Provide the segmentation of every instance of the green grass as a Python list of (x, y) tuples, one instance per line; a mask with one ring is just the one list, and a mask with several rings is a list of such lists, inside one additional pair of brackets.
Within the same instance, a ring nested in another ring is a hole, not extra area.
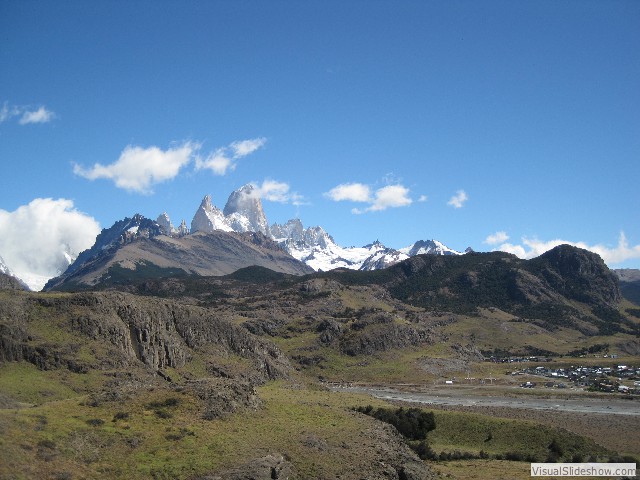
[(71, 386), (81, 383), (80, 375), (61, 371), (47, 372), (39, 370), (34, 365), (24, 362), (8, 362), (0, 366), (0, 392), (18, 402), (33, 404), (37, 404), (77, 397), (79, 393)]
[(544, 461), (549, 452), (548, 447), (554, 439), (562, 446), (568, 462), (575, 453), (587, 457), (593, 454), (603, 459), (613, 453), (597, 445), (594, 441), (567, 431), (537, 424), (531, 421), (496, 418), (482, 415), (459, 412), (435, 411), (436, 429), (428, 434), (428, 440), (431, 446), (436, 452), (457, 450), (478, 453), (482, 450), (490, 454), (502, 454), (513, 452), (536, 456), (539, 461)]
[[(0, 410), (0, 479), (21, 471), (22, 478), (52, 477), (66, 472), (76, 478), (186, 478), (244, 463), (250, 459), (279, 452), (292, 462), (300, 478), (334, 478), (343, 473), (344, 467), (362, 461), (362, 455), (374, 455), (375, 451), (361, 450), (356, 447), (365, 444), (373, 419), (354, 412), (353, 407), (369, 405), (390, 407), (388, 403), (363, 395), (329, 392), (310, 385), (272, 382), (257, 389), (263, 404), (258, 410), (246, 410), (212, 421), (202, 420), (203, 403), (189, 393), (172, 391), (165, 387), (143, 388), (127, 402), (104, 402), (96, 406), (64, 384), (59, 371), (41, 372), (26, 364), (11, 364), (0, 369), (0, 391), (26, 401), (42, 397), (43, 388), (56, 393), (47, 402), (33, 408)], [(570, 453), (607, 455), (605, 451), (589, 440), (567, 432), (525, 421), (503, 419), (458, 412), (435, 411), (436, 427), (427, 437), (436, 452), (455, 450), (499, 454), (515, 451), (544, 455), (550, 442), (555, 439)], [(310, 440), (320, 442), (322, 449), (309, 444)], [(195, 369), (202, 369), (202, 358)]]
[[(125, 404), (114, 403), (91, 407), (81, 398), (62, 400), (26, 410), (0, 410), (0, 478), (24, 470), (26, 478), (36, 478), (35, 467), (46, 477), (64, 471), (81, 478), (181, 478), (243, 463), (278, 451), (291, 459), (302, 478), (333, 477), (339, 474), (342, 467), (334, 462), (328, 462), (324, 453), (305, 444), (307, 437), (319, 438), (332, 449), (343, 442), (357, 441), (368, 421), (355, 415), (343, 405), (343, 398), (330, 392), (292, 388), (278, 382), (259, 389), (265, 407), (256, 411), (246, 411), (213, 421), (201, 420), (201, 402), (188, 395), (178, 395), (179, 402), (166, 401), (176, 397), (175, 393), (159, 390), (149, 391)], [(170, 416), (156, 414), (158, 410), (169, 412)]]

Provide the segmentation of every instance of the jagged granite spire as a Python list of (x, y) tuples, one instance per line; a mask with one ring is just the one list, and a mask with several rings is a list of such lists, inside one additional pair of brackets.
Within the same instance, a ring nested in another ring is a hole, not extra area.
[(170, 236), (175, 230), (174, 226), (172, 225), (168, 214), (165, 212), (157, 218), (156, 222), (160, 227), (165, 235)]
[(206, 195), (203, 199), (200, 206), (196, 212), (191, 223), (191, 232), (194, 233), (199, 231), (203, 232), (210, 233), (216, 230), (231, 231), (235, 230), (230, 225), (222, 211), (211, 203), (211, 195)]
[(227, 220), (233, 229), (238, 232), (258, 232), (270, 237), (268, 221), (264, 212), (259, 194), (256, 188), (251, 183), (243, 186), (239, 189), (231, 193), (224, 208), (223, 212)]

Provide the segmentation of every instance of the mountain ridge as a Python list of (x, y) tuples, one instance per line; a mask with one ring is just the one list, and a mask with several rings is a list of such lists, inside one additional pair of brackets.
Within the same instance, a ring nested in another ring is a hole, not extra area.
[(250, 232), (240, 233), (216, 230), (210, 233), (199, 232), (182, 236), (166, 236), (157, 224), (139, 215), (115, 223), (110, 229), (103, 230), (92, 248), (83, 252), (67, 271), (47, 283), (44, 290), (61, 289), (85, 289), (99, 284), (126, 283), (133, 278), (150, 278), (183, 274), (206, 275), (225, 275), (245, 266), (258, 265), (285, 273), (304, 274), (312, 270), (283, 251), (270, 239), (259, 233)]
[[(300, 219), (293, 219), (283, 224), (269, 225), (256, 187), (249, 183), (231, 193), (223, 210), (212, 204), (210, 194), (204, 197), (194, 215), (189, 232), (184, 219), (176, 230), (165, 211), (154, 221), (139, 214), (125, 218), (102, 230), (93, 246), (80, 254), (61, 275), (48, 281), (43, 289), (48, 290), (75, 279), (86, 285), (100, 283), (97, 273), (108, 275), (106, 271), (114, 263), (137, 272), (134, 276), (142, 275), (142, 270), (147, 269), (150, 277), (154, 266), (157, 274), (164, 276), (176, 274), (182, 271), (186, 274), (219, 275), (230, 273), (229, 268), (241, 268), (253, 263), (287, 273), (306, 273), (305, 269), (297, 267), (280, 255), (256, 255), (245, 251), (247, 257), (243, 263), (225, 256), (228, 266), (212, 268), (209, 261), (216, 255), (202, 242), (193, 240), (207, 234), (216, 236), (215, 246), (221, 251), (236, 249), (237, 257), (240, 253), (234, 235), (245, 234), (248, 245), (260, 243), (271, 252), (276, 245), (293, 259), (303, 263), (315, 271), (323, 271), (339, 268), (370, 270), (385, 268), (418, 253), (453, 255), (463, 254), (432, 240), (421, 240), (401, 250), (392, 249), (377, 241), (363, 247), (342, 247), (321, 227), (304, 227)], [(196, 259), (198, 255), (207, 258), (208, 266), (200, 267)], [(138, 258), (134, 253), (132, 242), (137, 242)], [(165, 236), (164, 247), (159, 249), (161, 236)], [(223, 246), (222, 238), (236, 246)], [(190, 244), (194, 249), (190, 254), (184, 253)], [(255, 234), (265, 237), (258, 242)], [(231, 235), (226, 238), (222, 233)], [(283, 267), (282, 261), (289, 266)]]

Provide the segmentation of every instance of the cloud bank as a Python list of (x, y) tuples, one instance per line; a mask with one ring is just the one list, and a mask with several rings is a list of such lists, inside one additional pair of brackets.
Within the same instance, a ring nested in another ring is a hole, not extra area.
[(621, 232), (618, 240), (618, 244), (614, 247), (610, 247), (600, 244), (590, 245), (585, 242), (574, 242), (561, 239), (557, 239), (546, 241), (535, 239), (522, 238), (522, 244), (503, 243), (494, 250), (512, 253), (520, 258), (527, 259), (534, 258), (559, 245), (566, 244), (591, 251), (600, 255), (607, 265), (615, 265), (628, 260), (640, 259), (640, 245), (630, 246), (624, 233), (625, 232)]
[(71, 200), (64, 199), (38, 198), (12, 212), (0, 209), (0, 253), (9, 268), (33, 290), (41, 290), (47, 280), (62, 273), (79, 253), (92, 246), (100, 230), (99, 224), (91, 217), (77, 210)]
[[(367, 185), (360, 183), (347, 183), (338, 185), (324, 194), (325, 197), (337, 202), (342, 201), (347, 201), (365, 203), (369, 203), (368, 207), (363, 209), (353, 208), (351, 213), (360, 214), (368, 212), (382, 211), (391, 208), (395, 208), (407, 206), (414, 202), (409, 195), (409, 189), (400, 184), (390, 185), (380, 188), (374, 191)], [(422, 196), (419, 201), (426, 201), (426, 197)]]

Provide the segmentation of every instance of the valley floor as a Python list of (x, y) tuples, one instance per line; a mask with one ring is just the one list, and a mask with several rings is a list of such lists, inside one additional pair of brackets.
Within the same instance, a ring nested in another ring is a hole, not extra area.
[(436, 410), (474, 413), (508, 419), (523, 419), (563, 429), (592, 439), (601, 446), (622, 453), (634, 455), (640, 454), (640, 398), (612, 398), (611, 396), (569, 391), (560, 395), (554, 395), (545, 391), (525, 391), (512, 387), (472, 387), (458, 386), (427, 388), (406, 387), (352, 386), (333, 386), (334, 390), (368, 394), (380, 399), (413, 406), (417, 405)]

